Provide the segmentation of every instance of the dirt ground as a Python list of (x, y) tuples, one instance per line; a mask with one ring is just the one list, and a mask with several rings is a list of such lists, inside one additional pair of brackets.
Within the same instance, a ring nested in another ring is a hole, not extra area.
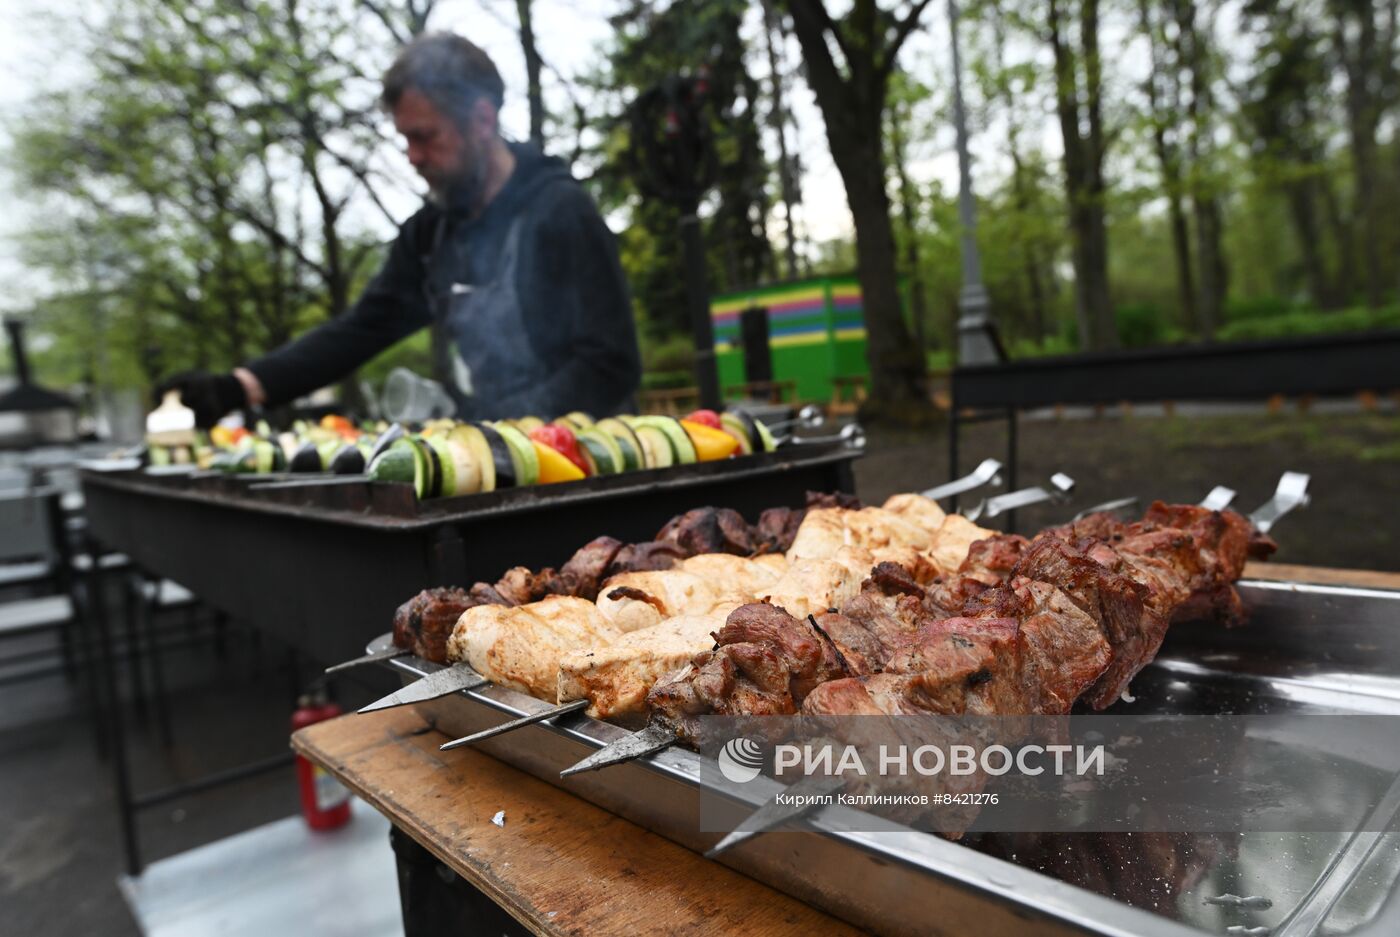
[[(1215, 485), (1225, 485), (1239, 492), (1233, 507), (1249, 512), (1269, 499), (1283, 470), (1310, 473), (1311, 504), (1280, 521), (1273, 534), (1280, 545), (1275, 561), (1334, 567), (1400, 571), (1400, 417), (1393, 413), (1305, 414), (1293, 413), (1189, 417), (1108, 416), (1086, 419), (1020, 419), (1018, 486), (1045, 484), (1053, 471), (1065, 472), (1077, 481), (1070, 502), (1020, 511), (1016, 527), (1023, 533), (1066, 520), (1085, 506), (1120, 497), (1139, 496), (1143, 508), (1153, 498), (1196, 503)], [(922, 433), (871, 429), (867, 455), (856, 463), (857, 492), (868, 503), (877, 503), (892, 492), (924, 489), (948, 479), (948, 439), (946, 427)], [(1006, 458), (1006, 424), (997, 421), (963, 427), (959, 469), (965, 473), (986, 457)]]

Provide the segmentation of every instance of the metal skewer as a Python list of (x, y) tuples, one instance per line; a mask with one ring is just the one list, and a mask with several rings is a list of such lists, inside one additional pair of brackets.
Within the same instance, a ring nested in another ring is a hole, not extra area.
[(679, 738), (673, 729), (659, 725), (651, 725), (624, 738), (611, 743), (569, 768), (560, 772), (561, 778), (580, 773), (599, 769), (659, 752), (677, 743)]
[(1037, 486), (995, 496), (985, 500), (972, 510), (964, 514), (967, 519), (974, 522), (983, 517), (992, 518), (1006, 512), (1035, 504), (1051, 501), (1063, 501), (1074, 488), (1075, 480), (1062, 473), (1056, 473), (1050, 479), (1051, 489)]
[(1112, 513), (1136, 505), (1139, 500), (1136, 495), (1108, 501), (1086, 508), (1073, 516), (1072, 521), (1077, 522), (1090, 515), (1098, 513)]
[(463, 690), (471, 689), (487, 684), (488, 680), (465, 665), (458, 664), (433, 673), (386, 696), (358, 710), (362, 714), (392, 707), (431, 700)]
[(1285, 471), (1281, 477), (1272, 498), (1249, 515), (1249, 519), (1261, 533), (1267, 534), (1274, 524), (1293, 509), (1306, 506), (1311, 502), (1307, 492), (1310, 476), (1304, 473)]
[(797, 803), (778, 804), (776, 796), (750, 815), (738, 826), (707, 851), (704, 856), (712, 859), (736, 845), (757, 835), (780, 827), (825, 807), (818, 799), (824, 795), (832, 794), (843, 786), (839, 779), (823, 776), (806, 778), (788, 788), (784, 793), (796, 795), (802, 794), (811, 796), (793, 798)]
[(545, 709), (446, 743), (440, 746), (440, 750), (445, 751), (452, 750), (532, 724), (542, 722), (554, 717), (582, 710), (591, 704), (589, 699), (579, 699)]
[(864, 448), (866, 441), (863, 429), (856, 423), (851, 423), (842, 427), (838, 433), (815, 437), (797, 437), (792, 434), (774, 437), (775, 446), (817, 444), (842, 441), (855, 448)]
[(408, 655), (412, 653), (407, 649), (396, 647), (390, 647), (369, 653), (357, 658), (326, 667), (323, 673), (330, 674), (343, 671), (364, 665), (378, 663)]
[(1215, 511), (1224, 510), (1233, 501), (1237, 494), (1235, 490), (1224, 486), (1215, 486), (1199, 504), (1200, 507)]
[(825, 421), (825, 416), (820, 407), (814, 404), (808, 404), (801, 408), (794, 418), (769, 424), (765, 423), (770, 432), (776, 433), (794, 426), (811, 429), (822, 426)]
[(988, 484), (1001, 484), (1000, 472), (1003, 466), (997, 459), (989, 459), (982, 461), (970, 474), (923, 491), (921, 496), (935, 501), (960, 494)]

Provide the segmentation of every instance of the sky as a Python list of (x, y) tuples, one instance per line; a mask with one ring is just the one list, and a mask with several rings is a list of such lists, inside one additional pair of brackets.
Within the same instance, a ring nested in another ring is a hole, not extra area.
[[(0, 0), (0, 115), (0, 152), (7, 146), (9, 131), (32, 91), (81, 80), (85, 67), (73, 51), (78, 44), (65, 39), (61, 18), (101, 9), (96, 0), (81, 0), (54, 13), (41, 0)], [(852, 226), (841, 180), (829, 156), (822, 118), (810, 92), (802, 81), (794, 82), (790, 103), (797, 125), (795, 145), (807, 173), (802, 181), (803, 201), (797, 220), (805, 240), (816, 242), (850, 238)], [(497, 62), (508, 91), (501, 118), (506, 133), (515, 138), (527, 137), (528, 111), (524, 96), (525, 66), (515, 30), (514, 0), (441, 0), (429, 28), (455, 30), (483, 46)], [(613, 0), (535, 0), (536, 35), (542, 57), (559, 74), (571, 80), (595, 66), (612, 31), (606, 15), (619, 5)], [(23, 268), (15, 242), (35, 220), (31, 205), (14, 185), (0, 157), (0, 195), (10, 207), (0, 214), (0, 281), (8, 285), (0, 294), (0, 310), (26, 307), (47, 288), (42, 278)], [(901, 60), (904, 67), (925, 84), (948, 85), (947, 27), (944, 4), (935, 3), (924, 13), (925, 28), (911, 38)], [(933, 133), (911, 144), (907, 166), (915, 182), (939, 181), (949, 192), (958, 185), (951, 121), (935, 121)], [(414, 184), (388, 197), (390, 211), (404, 218), (418, 205)], [(999, 157), (993, 139), (973, 141), (974, 161), (994, 167)], [(558, 114), (567, 99), (556, 78), (546, 77), (546, 103)], [(406, 179), (414, 177), (399, 150), (386, 150), (383, 159)], [(754, 54), (749, 65), (760, 81), (767, 77), (767, 56)], [(366, 222), (380, 227), (388, 240), (394, 228), (377, 213), (365, 213)], [(761, 23), (756, 9), (745, 30), (756, 39)], [(788, 67), (796, 67), (800, 53), (794, 44), (788, 51)], [(781, 243), (780, 220), (772, 220), (775, 247)], [(776, 155), (776, 145), (770, 134), (766, 145)], [(617, 228), (621, 219), (609, 219)]]

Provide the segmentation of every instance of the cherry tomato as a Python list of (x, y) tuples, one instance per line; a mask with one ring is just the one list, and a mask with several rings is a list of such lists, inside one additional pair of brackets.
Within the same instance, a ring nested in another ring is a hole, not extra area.
[(722, 429), (721, 420), (719, 414), (712, 410), (708, 409), (698, 409), (684, 418), (686, 420), (708, 426), (717, 430)]
[(555, 424), (546, 424), (531, 430), (528, 436), (533, 440), (554, 449), (562, 454), (587, 475), (589, 471), (588, 466), (581, 454), (574, 433), (566, 427)]

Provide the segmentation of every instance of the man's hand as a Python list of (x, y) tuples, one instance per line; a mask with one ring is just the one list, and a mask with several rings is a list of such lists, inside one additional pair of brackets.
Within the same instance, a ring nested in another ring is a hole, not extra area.
[(244, 384), (233, 374), (212, 374), (201, 371), (186, 371), (164, 380), (156, 389), (157, 403), (168, 391), (179, 390), (182, 403), (194, 412), (197, 426), (201, 428), (211, 428), (226, 414), (249, 404), (248, 396)]

